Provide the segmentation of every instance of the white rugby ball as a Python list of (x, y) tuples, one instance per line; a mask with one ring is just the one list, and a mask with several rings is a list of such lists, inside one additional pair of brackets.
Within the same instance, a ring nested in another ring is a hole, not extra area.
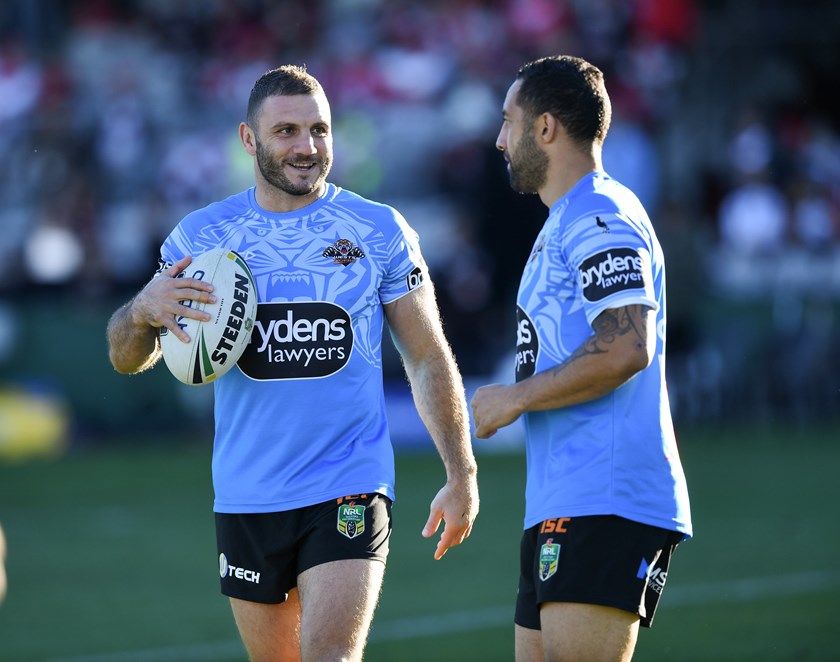
[(245, 260), (235, 250), (216, 248), (197, 256), (179, 277), (195, 278), (213, 284), (216, 302), (212, 304), (186, 300), (180, 303), (211, 314), (211, 319), (205, 322), (185, 317), (176, 318), (177, 323), (191, 338), (186, 344), (165, 327), (161, 327), (160, 340), (164, 360), (171, 373), (180, 381), (189, 385), (205, 385), (222, 376), (236, 364), (248, 344), (257, 313), (257, 292), (254, 278)]

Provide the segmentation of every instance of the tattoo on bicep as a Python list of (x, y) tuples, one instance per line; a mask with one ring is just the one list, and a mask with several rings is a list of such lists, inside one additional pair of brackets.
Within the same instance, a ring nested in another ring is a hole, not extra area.
[(554, 368), (554, 372), (559, 372), (575, 361), (585, 356), (606, 353), (618, 337), (630, 334), (635, 334), (639, 347), (644, 347), (646, 342), (646, 332), (642, 322), (648, 307), (643, 305), (631, 305), (616, 309), (608, 309), (601, 313), (593, 322), (594, 334), (587, 339), (564, 363)]
[(638, 304), (615, 309), (607, 309), (593, 321), (594, 335), (584, 344), (605, 352), (609, 345), (616, 341), (618, 337), (633, 334), (639, 347), (644, 347), (646, 343), (646, 330), (643, 323), (648, 307)]
[(620, 336), (624, 336), (628, 334), (634, 334), (639, 343), (644, 346), (646, 339), (646, 334), (642, 321), (649, 307), (638, 304), (615, 309), (607, 309), (596, 318), (593, 323), (595, 334), (587, 342), (602, 348), (614, 342)]

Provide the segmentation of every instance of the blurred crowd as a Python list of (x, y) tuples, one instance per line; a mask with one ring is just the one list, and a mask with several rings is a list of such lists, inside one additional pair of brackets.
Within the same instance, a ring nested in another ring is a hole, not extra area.
[[(648, 208), (669, 256), (670, 307), (675, 353), (696, 348), (697, 292), (756, 293), (752, 257), (788, 254), (791, 247), (804, 248), (808, 267), (813, 257), (836, 255), (840, 228), (840, 135), (818, 107), (791, 104), (783, 109), (745, 106), (741, 114), (716, 119), (728, 152), (716, 160), (709, 157), (713, 147), (679, 140), (692, 122), (711, 122), (712, 107), (686, 109), (685, 97), (704, 42), (703, 3), (693, 0), (214, 0), (10, 0), (0, 8), (0, 286), (0, 302), (39, 292), (69, 291), (87, 300), (121, 299), (151, 275), (161, 241), (184, 214), (252, 184), (251, 162), (239, 145), (237, 131), (253, 81), (266, 70), (283, 63), (305, 64), (324, 86), (333, 106), (336, 158), (331, 180), (359, 193), (397, 206), (418, 231), (437, 286), (448, 333), (465, 373), (489, 374), (505, 361), (513, 343), (511, 319), (522, 264), (546, 212), (537, 198), (512, 194), (494, 142), (501, 122), (501, 102), (518, 66), (534, 57), (561, 52), (581, 55), (604, 69), (615, 110), (604, 158), (607, 171), (634, 189)], [(840, 293), (840, 269), (830, 277)]]
[[(612, 140), (617, 167), (637, 181), (640, 193), (653, 199), (658, 183), (649, 127), (675, 110), (675, 80), (684, 73), (683, 53), (697, 27), (691, 0), (638, 0), (632, 3), (537, 0), (441, 0), (424, 3), (376, 0), (214, 0), (136, 0), (132, 2), (35, 0), (7, 5), (0, 57), (0, 145), (6, 157), (0, 164), (0, 282), (5, 292), (42, 286), (72, 287), (88, 296), (104, 296), (123, 286), (130, 291), (151, 274), (160, 241), (186, 212), (250, 185), (252, 165), (238, 144), (237, 128), (253, 81), (264, 71), (285, 62), (303, 63), (321, 80), (333, 105), (336, 140), (334, 181), (355, 191), (397, 205), (421, 235), (429, 263), (439, 281), (452, 334), (476, 339), (473, 315), (492, 310), (497, 303), (510, 309), (517, 273), (544, 212), (536, 199), (521, 202), (508, 190), (502, 160), (494, 151), (504, 93), (519, 65), (536, 56), (559, 52), (577, 52), (607, 69), (618, 116)], [(466, 348), (462, 355), (472, 369), (486, 368), (486, 354), (472, 358)], [(486, 330), (484, 341), (497, 342), (498, 329)]]

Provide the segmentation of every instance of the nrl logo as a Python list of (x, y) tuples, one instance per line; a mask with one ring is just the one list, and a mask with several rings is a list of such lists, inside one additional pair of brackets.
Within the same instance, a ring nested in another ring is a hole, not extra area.
[(542, 581), (545, 581), (556, 573), (558, 565), (560, 546), (559, 544), (553, 544), (553, 539), (549, 538), (541, 547), (539, 561), (539, 576)]
[(340, 533), (350, 539), (362, 534), (365, 529), (365, 523), (364, 518), (365, 506), (361, 505), (356, 505), (352, 500), (349, 504), (340, 506), (338, 510), (337, 528)]
[(346, 266), (353, 263), (357, 260), (365, 257), (365, 253), (357, 246), (353, 244), (350, 240), (344, 239), (339, 239), (333, 245), (326, 248), (322, 254), (325, 257), (333, 258), (334, 264), (340, 264)]

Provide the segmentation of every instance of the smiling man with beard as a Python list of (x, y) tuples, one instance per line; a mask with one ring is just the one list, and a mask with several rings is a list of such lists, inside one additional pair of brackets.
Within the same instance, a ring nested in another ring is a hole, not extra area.
[(478, 389), (472, 401), (477, 437), (487, 438), (522, 415), (525, 423), (527, 460), (525, 529), (521, 542), (520, 577), (514, 621), (517, 662), (588, 660), (626, 662), (632, 658), (640, 624), (649, 627), (665, 584), (671, 555), (679, 542), (692, 534), (688, 495), (672, 424), (665, 381), (665, 272), (662, 252), (647, 214), (634, 194), (604, 172), (601, 156), (612, 112), (601, 70), (580, 58), (554, 55), (523, 65), (507, 93), (497, 145), (507, 160), (511, 187), (522, 194), (537, 194), (550, 211), (524, 269), (517, 298), (515, 384), (493, 384)]
[(394, 491), (394, 459), (384, 407), (381, 344), (386, 321), (400, 352), (418, 410), (443, 460), (448, 480), (432, 501), (423, 536), (430, 537), (446, 522), (433, 556), (438, 559), (468, 536), (479, 508), (475, 469), (462, 379), (442, 329), (434, 293), (415, 233), (396, 209), (363, 198), (327, 182), (332, 160), (331, 112), (322, 86), (303, 67), (285, 66), (265, 73), (254, 85), (239, 133), (242, 145), (254, 161), (255, 187), (187, 215), (163, 243), (159, 271), (146, 287), (112, 316), (108, 326), (111, 362), (119, 373), (135, 373), (153, 366), (160, 357), (159, 330), (163, 327), (187, 341), (175, 317), (209, 318), (185, 303), (213, 301), (212, 288), (201, 280), (179, 277), (194, 256), (219, 246), (237, 251), (249, 264), (257, 284), (259, 306), (251, 342), (235, 368), (215, 382), (215, 437), (212, 463), (221, 590), (229, 598), (243, 642), (253, 662), (289, 660), (361, 660), (378, 597), (388, 552)]

